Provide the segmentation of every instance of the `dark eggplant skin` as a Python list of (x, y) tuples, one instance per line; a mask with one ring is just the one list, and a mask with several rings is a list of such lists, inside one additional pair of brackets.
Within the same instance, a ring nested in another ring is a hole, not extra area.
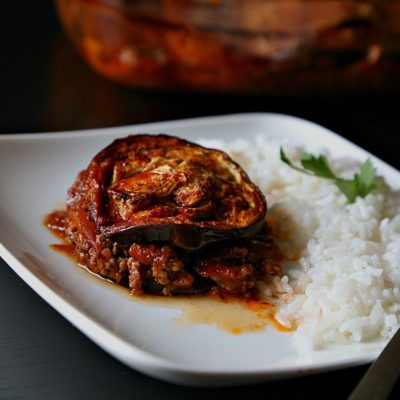
[(114, 234), (111, 229), (103, 228), (101, 230), (104, 235), (114, 241), (126, 244), (138, 242), (138, 243), (147, 242), (165, 242), (177, 247), (187, 250), (196, 250), (217, 242), (228, 241), (235, 241), (241, 239), (249, 239), (255, 236), (260, 230), (264, 223), (264, 217), (258, 221), (244, 228), (239, 229), (221, 230), (216, 230), (194, 227), (190, 225), (182, 225), (174, 224), (133, 226), (117, 230)]
[(86, 169), (80, 173), (68, 193), (67, 208), (71, 220), (76, 221), (75, 226), (81, 234), (95, 246), (96, 236), (100, 234), (113, 241), (126, 244), (138, 242), (161, 242), (189, 250), (196, 250), (217, 242), (252, 238), (263, 226), (267, 209), (265, 197), (239, 165), (222, 151), (206, 148), (179, 138), (162, 134), (158, 135), (139, 134), (116, 140), (96, 155)]

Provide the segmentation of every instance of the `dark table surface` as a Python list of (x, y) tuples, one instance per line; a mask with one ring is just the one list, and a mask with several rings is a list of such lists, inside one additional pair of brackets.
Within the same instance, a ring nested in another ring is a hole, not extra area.
[[(19, 0), (2, 4), (0, 11), (2, 56), (0, 68), (0, 133), (24, 133), (104, 127), (199, 116), (261, 111), (286, 113), (299, 116), (321, 124), (346, 137), (399, 169), (400, 138), (398, 131), (400, 94), (374, 94), (337, 96), (260, 97), (146, 93), (116, 86), (92, 73), (79, 58), (63, 35), (50, 2), (24, 2)], [(262, 398), (299, 399), (345, 399), (366, 370), (364, 366), (289, 380), (235, 388), (189, 388), (161, 382), (145, 376), (123, 365), (102, 351), (41, 299), (0, 258), (0, 399), (126, 399), (131, 398), (162, 399), (258, 399)], [(391, 395), (391, 399), (400, 398), (400, 386), (398, 383)]]

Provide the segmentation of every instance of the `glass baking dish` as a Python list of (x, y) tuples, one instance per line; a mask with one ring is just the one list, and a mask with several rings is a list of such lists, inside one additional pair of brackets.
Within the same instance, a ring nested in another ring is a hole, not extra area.
[(392, 91), (400, 88), (400, 0), (137, 0), (57, 0), (57, 7), (63, 26), (82, 56), (93, 69), (116, 82), (140, 88), (262, 94), (344, 93), (358, 91)]

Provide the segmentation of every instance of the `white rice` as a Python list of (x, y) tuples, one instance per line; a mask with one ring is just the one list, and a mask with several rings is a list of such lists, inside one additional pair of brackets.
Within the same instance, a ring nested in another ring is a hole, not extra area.
[[(257, 136), (255, 142), (239, 139), (229, 143), (218, 141), (202, 140), (201, 144), (227, 151), (248, 173), (251, 178), (266, 195), (269, 208), (269, 215), (277, 221), (279, 243), (285, 254), (299, 261), (288, 262), (285, 266), (285, 276), (258, 285), (266, 299), (278, 293), (281, 300), (276, 317), (282, 324), (296, 329), (295, 337), (314, 348), (329, 343), (359, 342), (379, 335), (386, 338), (392, 336), (400, 324), (400, 192), (391, 191), (386, 185), (364, 198), (357, 198), (354, 204), (348, 204), (346, 198), (331, 181), (308, 176), (291, 169), (279, 159), (279, 147), (283, 145), (290, 159), (298, 161), (302, 149), (286, 142), (279, 142), (266, 136)], [(333, 159), (334, 155), (327, 155), (338, 175), (351, 177), (360, 164), (351, 159)]]

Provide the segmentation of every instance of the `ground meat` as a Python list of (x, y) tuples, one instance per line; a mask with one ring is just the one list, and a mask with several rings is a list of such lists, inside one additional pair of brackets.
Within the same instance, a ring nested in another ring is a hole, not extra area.
[(93, 247), (89, 241), (85, 240), (83, 236), (72, 226), (68, 224), (66, 231), (68, 235), (68, 240), (73, 243), (75, 250), (75, 254), (79, 263), (95, 273), (120, 284), (126, 284), (128, 280), (128, 261), (129, 259), (123, 256), (123, 251), (120, 256), (112, 254), (112, 243), (100, 235), (98, 240), (102, 242), (103, 249), (100, 253)]
[(144, 273), (143, 268), (140, 262), (136, 261), (137, 260), (130, 259), (129, 266), (129, 286), (131, 289), (133, 294), (137, 294), (138, 295), (143, 294), (143, 289)]
[(215, 282), (218, 286), (226, 291), (237, 294), (244, 294), (256, 286), (256, 280), (253, 271), (253, 266), (250, 264), (244, 264), (236, 266), (232, 266), (222, 261), (212, 263), (205, 263), (197, 270), (200, 276), (210, 279)]
[[(141, 271), (143, 276), (145, 272), (147, 279), (153, 279), (153, 284), (157, 285), (161, 288), (164, 295), (168, 295), (178, 291), (185, 292), (191, 289), (195, 278), (189, 273), (185, 269), (184, 263), (178, 259), (175, 251), (172, 247), (167, 245), (143, 244), (134, 243), (130, 246), (129, 253), (139, 264), (137, 271)], [(134, 292), (135, 288), (131, 287)]]
[(226, 242), (193, 252), (178, 248), (165, 244), (155, 244), (135, 243), (128, 245), (115, 242), (100, 234), (96, 235), (95, 244), (78, 232), (72, 219), (68, 219), (66, 212), (57, 211), (47, 216), (46, 225), (58, 234), (65, 232), (64, 240), (73, 244), (74, 252), (79, 263), (95, 273), (116, 283), (129, 287), (134, 295), (139, 295), (148, 292), (170, 295), (180, 293), (196, 293), (210, 290), (233, 294), (250, 294), (255, 292), (256, 281), (263, 278), (267, 275), (281, 275), (281, 263), (283, 256), (279, 248), (271, 238), (265, 228), (254, 239), (240, 242)]

